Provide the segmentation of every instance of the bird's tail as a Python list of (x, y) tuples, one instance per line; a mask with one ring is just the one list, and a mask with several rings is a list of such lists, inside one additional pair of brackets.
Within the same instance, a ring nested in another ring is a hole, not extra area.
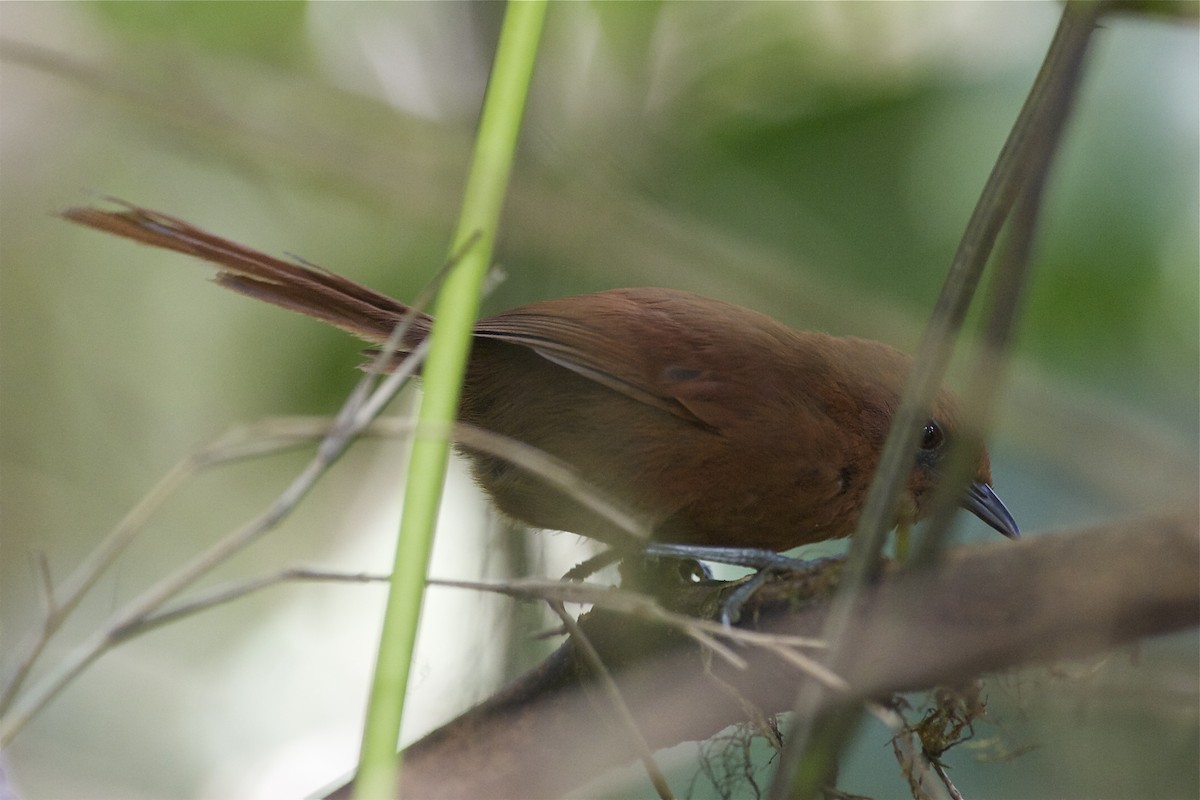
[[(216, 236), (176, 218), (114, 199), (121, 208), (113, 211), (90, 207), (72, 207), (61, 212), (61, 216), (74, 222), (150, 245), (177, 251), (211, 262), (220, 268), (215, 280), (218, 284), (245, 295), (322, 320), (371, 343), (380, 344), (386, 341), (395, 326), (410, 310), (407, 305), (320, 267), (279, 259)], [(427, 314), (417, 314), (403, 345), (405, 350), (412, 347), (427, 335), (432, 320)]]

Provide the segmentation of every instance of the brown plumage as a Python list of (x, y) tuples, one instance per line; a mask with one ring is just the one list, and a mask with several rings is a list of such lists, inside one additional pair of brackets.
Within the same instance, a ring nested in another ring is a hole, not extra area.
[[(597, 488), (649, 522), (655, 540), (666, 542), (779, 550), (852, 533), (910, 366), (910, 357), (880, 342), (794, 330), (758, 312), (681, 291), (638, 287), (533, 303), (478, 321), (458, 415), (462, 420), (539, 448), (569, 464)], [(69, 208), (62, 216), (81, 224), (205, 259), (221, 267), (216, 282), (232, 290), (326, 321), (371, 343), (382, 344), (409, 307), (326, 270), (283, 261), (219, 238), (166, 215), (122, 203), (121, 211)], [(535, 477), (491, 455), (464, 450), (472, 461), (476, 479), (502, 512), (531, 526), (576, 532), (613, 544), (623, 539), (610, 523)], [(937, 477), (937, 466), (957, 426), (955, 398), (944, 390), (938, 396), (901, 504), (899, 523), (922, 518)], [(992, 490), (987, 454), (982, 455), (963, 505), (1001, 533), (1015, 538), (1017, 526)], [(419, 314), (402, 347), (409, 351), (429, 333), (432, 318)]]

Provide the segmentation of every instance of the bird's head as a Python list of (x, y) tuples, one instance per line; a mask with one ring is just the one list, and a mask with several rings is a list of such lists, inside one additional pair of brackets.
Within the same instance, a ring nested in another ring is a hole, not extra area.
[[(869, 452), (877, 464), (900, 401), (912, 364), (909, 355), (882, 343), (850, 337), (828, 339), (830, 372), (837, 376), (835, 400), (826, 404), (850, 422), (841, 429), (854, 429), (862, 434), (862, 452)], [(965, 434), (956, 396), (944, 388), (935, 399), (931, 418), (924, 424), (912, 471), (903, 491), (897, 522), (914, 522), (928, 515), (936, 487), (946, 478), (951, 445)], [(1019, 538), (1017, 523), (993, 490), (989, 457), (985, 448), (981, 448), (968, 484), (960, 501), (961, 506), (1006, 537)]]
[[(961, 434), (956, 399), (948, 390), (943, 390), (936, 400), (933, 415), (924, 425), (915, 459), (916, 463), (906, 485), (901, 515), (914, 521), (928, 514), (934, 491), (945, 475), (951, 443)], [(960, 500), (960, 505), (991, 527), (1008, 538), (1019, 539), (1019, 529), (1011, 514), (993, 490), (989, 455), (985, 447), (981, 449), (970, 480)]]

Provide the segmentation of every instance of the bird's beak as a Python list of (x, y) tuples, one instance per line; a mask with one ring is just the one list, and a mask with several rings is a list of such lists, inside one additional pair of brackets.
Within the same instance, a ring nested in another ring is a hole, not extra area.
[(1014, 519), (1003, 503), (988, 484), (980, 482), (972, 482), (962, 500), (961, 506), (971, 512), (988, 525), (1008, 538), (1015, 539), (1020, 538), (1019, 529)]

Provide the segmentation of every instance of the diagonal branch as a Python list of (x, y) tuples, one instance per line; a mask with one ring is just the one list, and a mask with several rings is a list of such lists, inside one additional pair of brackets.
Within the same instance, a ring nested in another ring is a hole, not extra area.
[[(979, 674), (1102, 651), (1127, 642), (1196, 626), (1200, 620), (1200, 525), (1194, 505), (1184, 511), (1013, 543), (975, 547), (952, 553), (936, 572), (890, 577), (871, 587), (855, 607), (845, 643), (847, 658), (841, 675), (856, 698), (966, 681)], [(529, 675), (405, 750), (404, 796), (437, 798), (558, 796), (637, 756), (569, 642)], [(798, 675), (796, 668), (762, 647), (745, 649), (746, 669), (704, 659), (683, 635), (607, 612), (591, 612), (579, 621), (610, 669), (645, 738), (654, 749), (709, 737), (722, 728), (747, 719), (747, 706), (771, 714), (789, 709)], [(822, 629), (840, 563), (822, 565), (823, 575), (807, 574), (765, 587), (746, 616), (758, 613), (762, 629), (790, 635), (815, 635)], [(826, 693), (826, 705), (847, 700), (847, 694)], [(715, 689), (714, 679), (735, 689), (739, 696)], [(681, 587), (675, 601), (700, 590)], [(330, 796), (346, 797), (345, 787)]]

